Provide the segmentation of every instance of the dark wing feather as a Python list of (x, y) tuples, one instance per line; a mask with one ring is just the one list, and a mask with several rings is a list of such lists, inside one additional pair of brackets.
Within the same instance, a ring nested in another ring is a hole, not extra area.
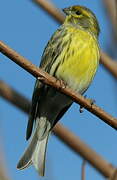
[[(63, 31), (63, 27), (61, 26), (53, 35), (49, 41), (48, 42), (45, 48), (41, 59), (40, 66), (43, 69), (47, 72), (49, 73), (49, 72), (51, 68), (52, 65), (60, 54), (63, 49), (61, 45), (62, 43), (63, 35), (64, 37)], [(48, 68), (49, 66), (50, 68)]]
[(60, 112), (55, 120), (53, 125), (51, 129), (56, 125), (56, 124), (63, 116), (70, 107), (72, 104), (71, 102), (71, 104), (62, 109), (61, 112)]
[[(62, 38), (62, 34), (61, 36), (62, 30), (62, 25), (53, 35), (45, 48), (45, 49), (43, 53), (40, 65), (40, 67), (44, 70), (49, 73), (52, 65), (55, 61), (61, 52), (62, 50), (61, 46)], [(45, 85), (43, 85), (37, 78), (35, 85), (33, 94), (32, 99), (32, 103), (30, 112), (29, 117), (27, 128), (26, 135), (26, 137), (27, 141), (30, 137), (32, 132), (34, 120), (35, 120), (37, 114), (36, 110), (37, 112), (38, 106), (38, 102), (40, 101), (41, 95), (42, 95), (44, 91), (43, 90), (45, 89)]]
[(35, 120), (36, 112), (38, 105), (39, 98), (42, 96), (40, 96), (43, 88), (43, 84), (37, 79), (35, 85), (33, 94), (32, 99), (31, 109), (30, 110), (28, 123), (27, 128), (26, 135), (26, 139), (27, 141), (30, 137), (32, 132), (34, 120)]

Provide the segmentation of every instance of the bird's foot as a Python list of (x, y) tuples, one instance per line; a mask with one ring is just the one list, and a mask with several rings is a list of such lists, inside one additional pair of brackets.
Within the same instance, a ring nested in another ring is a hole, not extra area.
[(85, 112), (84, 111), (84, 107), (80, 106), (79, 111), (81, 113)]
[(43, 81), (44, 79), (44, 77), (40, 77), (42, 76), (36, 78), (40, 81)]
[[(92, 107), (96, 101), (95, 100), (95, 99), (88, 98), (87, 99), (90, 103)], [(79, 112), (82, 113), (84, 112), (84, 107), (82, 106), (80, 106)], [(87, 95), (85, 95), (84, 97), (86, 100)]]
[(56, 83), (57, 81), (60, 85), (60, 88), (63, 89), (64, 89), (68, 86), (67, 85), (64, 81), (60, 79), (56, 79)]
[(91, 105), (91, 106), (95, 104), (93, 103), (96, 103), (95, 99), (90, 99), (90, 98), (86, 100), (90, 100), (89, 101)]

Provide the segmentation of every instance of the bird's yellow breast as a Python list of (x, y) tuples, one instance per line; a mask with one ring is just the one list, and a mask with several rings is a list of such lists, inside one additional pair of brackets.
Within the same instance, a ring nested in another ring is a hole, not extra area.
[[(96, 72), (99, 62), (99, 51), (98, 42), (96, 38), (90, 33), (81, 29), (72, 28), (68, 28), (68, 31), (64, 37), (62, 42), (61, 47), (63, 46), (63, 48), (62, 52), (59, 56), (58, 59), (54, 65), (55, 66), (56, 66), (59, 61), (59, 65), (56, 72), (56, 77), (59, 79), (61, 79), (67, 83), (69, 87), (82, 94), (88, 87), (93, 79), (94, 76)], [(55, 69), (55, 67), (54, 67), (51, 69)]]

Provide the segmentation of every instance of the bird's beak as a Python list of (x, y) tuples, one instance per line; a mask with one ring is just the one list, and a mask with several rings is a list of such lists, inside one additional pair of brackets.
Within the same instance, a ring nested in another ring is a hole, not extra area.
[(70, 13), (70, 9), (68, 8), (64, 8), (63, 11), (66, 15), (69, 15)]

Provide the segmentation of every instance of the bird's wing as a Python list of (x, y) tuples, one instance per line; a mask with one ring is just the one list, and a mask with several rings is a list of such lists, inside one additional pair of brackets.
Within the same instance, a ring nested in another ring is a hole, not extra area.
[[(61, 46), (62, 38), (61, 34), (62, 32), (62, 28), (60, 27), (53, 35), (45, 48), (44, 52), (43, 53), (41, 61), (40, 66), (43, 70), (49, 73), (53, 63), (54, 63), (61, 52), (62, 50)], [(34, 121), (36, 117), (38, 107), (38, 103), (42, 97), (43, 96), (42, 93), (43, 95), (46, 87), (47, 89), (47, 86), (43, 84), (37, 79), (35, 85), (33, 94), (32, 99), (32, 103), (29, 118), (27, 128), (26, 137), (27, 141), (30, 137), (32, 132), (33, 126)], [(52, 75), (54, 75), (53, 73)]]
[(39, 98), (40, 98), (43, 87), (43, 84), (37, 79), (35, 83), (35, 85), (32, 97), (32, 102), (30, 111), (29, 116), (27, 128), (26, 135), (26, 136), (27, 141), (30, 137), (32, 132), (34, 120), (35, 120), (36, 113), (38, 105)]
[(53, 64), (56, 60), (57, 58), (60, 54), (62, 50), (63, 50), (61, 45), (63, 38), (62, 33), (63, 35), (63, 27), (61, 26), (53, 35), (47, 44), (43, 53), (40, 65), (41, 68), (47, 72), (50, 73), (50, 70)]

